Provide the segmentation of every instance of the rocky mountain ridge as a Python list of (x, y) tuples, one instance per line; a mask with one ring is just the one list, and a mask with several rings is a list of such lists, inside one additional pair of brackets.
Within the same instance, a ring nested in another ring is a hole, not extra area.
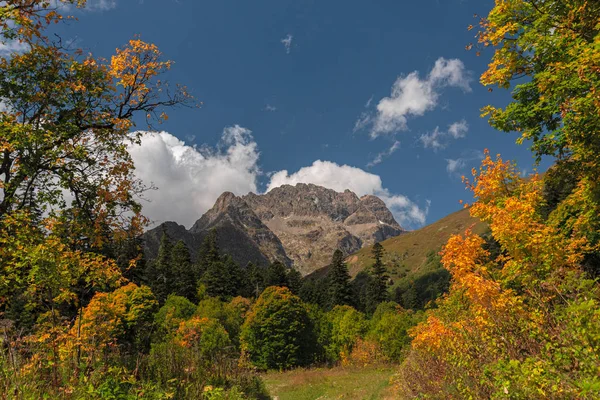
[(231, 254), (235, 261), (245, 266), (249, 261), (259, 264), (279, 260), (295, 268), (305, 275), (327, 264), (334, 250), (338, 248), (348, 255), (364, 247), (400, 234), (404, 232), (382, 200), (375, 196), (369, 195), (361, 197), (350, 191), (339, 192), (312, 184), (297, 184), (296, 186), (284, 185), (261, 195), (251, 193), (244, 196), (237, 196), (229, 192), (223, 193), (211, 208), (188, 230), (173, 222), (164, 223), (146, 233), (146, 254), (149, 259), (156, 256), (161, 235), (164, 230), (175, 240), (184, 240), (194, 256), (204, 236), (212, 229), (216, 229), (220, 247), (226, 253)]

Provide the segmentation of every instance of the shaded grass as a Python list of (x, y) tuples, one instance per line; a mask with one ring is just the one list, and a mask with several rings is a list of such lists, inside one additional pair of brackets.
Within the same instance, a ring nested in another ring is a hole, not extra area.
[(390, 379), (394, 373), (396, 368), (392, 366), (360, 367), (339, 367), (328, 369), (324, 368), (306, 369), (300, 369), (284, 372), (270, 372), (264, 375), (263, 378), (271, 395), (279, 400), (313, 400), (342, 399), (373, 400), (389, 398), (385, 391), (389, 388)]

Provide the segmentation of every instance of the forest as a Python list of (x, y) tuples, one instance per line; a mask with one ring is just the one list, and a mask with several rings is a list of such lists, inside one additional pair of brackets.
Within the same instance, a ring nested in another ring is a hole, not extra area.
[[(167, 119), (170, 108), (197, 106), (197, 101), (183, 85), (170, 85), (163, 77), (173, 66), (155, 45), (134, 36), (109, 59), (94, 57), (48, 33), (52, 25), (72, 21), (67, 8), (49, 0), (8, 0), (0, 3), (1, 42), (26, 44), (28, 50), (0, 58), (0, 372), (0, 399), (268, 399), (272, 396), (262, 378), (267, 371), (374, 365), (392, 366), (391, 399), (592, 399), (600, 397), (600, 42), (600, 2), (585, 0), (496, 0), (494, 8), (474, 25), (477, 41), (466, 48), (492, 59), (479, 81), (491, 90), (510, 90), (512, 100), (502, 108), (489, 105), (480, 111), (494, 129), (514, 135), (517, 145), (527, 145), (538, 160), (551, 159), (553, 164), (546, 172), (523, 175), (516, 164), (486, 150), (480, 167), (462, 179), (473, 198), (463, 206), (489, 227), (485, 236), (468, 229), (428, 255), (429, 273), (391, 288), (382, 245), (373, 245), (370, 266), (352, 280), (343, 252), (334, 251), (326, 275), (305, 277), (277, 260), (269, 265), (238, 265), (218, 248), (216, 232), (206, 236), (193, 261), (186, 245), (163, 234), (156, 260), (146, 260), (141, 239), (148, 222), (139, 199), (147, 189), (136, 177), (127, 144), (141, 141), (140, 126), (154, 127)], [(61, 0), (73, 7), (83, 7), (86, 0)]]

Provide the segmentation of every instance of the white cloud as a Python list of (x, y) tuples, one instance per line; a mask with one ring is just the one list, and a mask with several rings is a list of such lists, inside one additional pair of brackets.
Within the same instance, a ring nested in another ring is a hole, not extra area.
[(462, 120), (454, 123), (450, 125), (448, 129), (448, 133), (455, 139), (463, 138), (465, 137), (467, 132), (468, 132), (469, 127), (466, 121), (464, 119)]
[(381, 178), (377, 175), (365, 171), (359, 168), (346, 165), (341, 165), (328, 161), (317, 160), (310, 166), (304, 167), (290, 175), (286, 169), (273, 174), (267, 188), (267, 192), (274, 188), (285, 184), (294, 185), (301, 183), (311, 183), (338, 191), (351, 190), (359, 196), (370, 194), (380, 197), (386, 204), (400, 224), (407, 227), (418, 227), (424, 225), (429, 207), (429, 201), (424, 210), (404, 195), (391, 193), (388, 189), (383, 187)]
[(86, 7), (87, 9), (92, 10), (97, 10), (102, 11), (109, 10), (115, 8), (117, 4), (116, 0), (87, 0)]
[(460, 172), (466, 168), (468, 164), (474, 161), (478, 161), (483, 159), (484, 155), (481, 151), (473, 150), (468, 150), (463, 153), (461, 157), (456, 159), (446, 159), (447, 164), (446, 169), (449, 175), (460, 175)]
[(372, 167), (379, 164), (386, 158), (390, 156), (397, 150), (400, 148), (400, 142), (398, 141), (394, 141), (394, 142), (390, 148), (383, 152), (378, 153), (376, 157), (371, 161), (367, 164), (367, 167)]
[(280, 41), (284, 46), (287, 54), (289, 54), (291, 51), (291, 47), (293, 39), (293, 37), (291, 34), (287, 34), (285, 38), (281, 39), (281, 41)]
[(230, 191), (237, 195), (258, 191), (256, 181), (260, 172), (257, 164), (259, 156), (257, 145), (248, 129), (236, 125), (224, 129), (221, 140), (216, 149), (205, 147), (201, 148), (187, 145), (182, 141), (166, 132), (144, 134), (140, 145), (131, 145), (129, 149), (136, 167), (136, 176), (148, 185), (153, 184), (159, 189), (147, 192), (145, 196), (150, 202), (143, 201), (143, 213), (153, 221), (160, 222), (168, 220), (177, 222), (189, 228), (202, 214), (212, 207), (217, 197), (225, 191)]
[(466, 163), (465, 159), (461, 158), (457, 158), (459, 159), (446, 159), (447, 163), (446, 169), (449, 174), (453, 174), (462, 169), (465, 167)]
[(435, 152), (439, 149), (444, 148), (446, 145), (442, 143), (440, 139), (444, 134), (444, 132), (440, 132), (439, 127), (436, 127), (433, 132), (422, 134), (419, 138), (425, 148), (432, 148)]
[[(93, 11), (106, 11), (117, 7), (117, 0), (87, 0), (85, 5), (84, 10)], [(76, 6), (68, 3), (64, 3), (63, 1), (59, 0), (51, 0), (50, 3), (51, 8), (57, 8), (70, 11), (77, 8)]]
[(457, 87), (466, 92), (470, 92), (470, 75), (461, 60), (439, 58), (430, 72), (423, 80), (417, 70), (405, 76), (399, 76), (392, 86), (391, 95), (383, 98), (378, 102), (375, 114), (361, 114), (355, 125), (355, 130), (371, 125), (370, 136), (374, 138), (386, 134), (391, 134), (408, 129), (408, 118), (423, 116), (426, 112), (434, 109), (437, 105), (441, 90), (445, 87)]
[(266, 111), (273, 112), (277, 110), (278, 109), (274, 106), (270, 104), (267, 104), (264, 109)]
[(425, 148), (431, 148), (435, 151), (447, 147), (448, 143), (448, 138), (452, 138), (457, 139), (465, 137), (469, 128), (467, 123), (465, 120), (453, 123), (449, 126), (447, 131), (441, 131), (437, 126), (433, 132), (422, 134), (419, 139)]
[(10, 55), (14, 53), (21, 53), (29, 50), (29, 46), (26, 43), (15, 40), (16, 41), (0, 42), (0, 56), (4, 57)]

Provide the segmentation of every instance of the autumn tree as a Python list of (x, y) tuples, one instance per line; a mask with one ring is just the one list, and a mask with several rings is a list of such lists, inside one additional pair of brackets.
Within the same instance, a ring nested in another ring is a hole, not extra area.
[[(585, 217), (599, 214), (600, 185), (597, 178), (600, 174), (600, 81), (599, 74), (600, 58), (598, 17), (600, 10), (599, 2), (582, 0), (562, 1), (516, 1), (498, 1), (487, 17), (481, 19), (478, 40), (483, 47), (494, 47), (494, 54), (488, 69), (481, 77), (482, 85), (512, 88), (512, 101), (504, 108), (489, 106), (483, 110), (493, 128), (508, 132), (515, 131), (520, 135), (518, 142), (532, 141), (532, 150), (539, 160), (543, 156), (553, 156), (558, 160), (551, 170), (552, 177), (568, 177), (569, 183), (560, 186), (560, 190), (549, 191), (548, 206), (556, 205), (577, 190), (577, 183), (586, 190), (585, 196), (592, 201), (580, 204), (580, 209), (571, 209), (572, 213), (586, 219), (586, 237), (594, 244), (600, 243), (600, 217), (590, 218)], [(583, 263), (587, 271), (596, 277), (600, 253), (591, 249), (586, 253)]]
[[(138, 196), (145, 188), (133, 175), (133, 164), (126, 147), (138, 143), (144, 132), (134, 130), (135, 115), (143, 115), (149, 124), (166, 118), (165, 107), (189, 104), (190, 97), (183, 88), (169, 88), (162, 76), (173, 64), (163, 59), (157, 47), (135, 38), (122, 47), (107, 61), (62, 45), (60, 38), (44, 36), (46, 25), (63, 19), (59, 2), (40, 0), (8, 0), (0, 5), (1, 42), (16, 41), (25, 44), (25, 52), (11, 54), (0, 59), (0, 95), (3, 105), (0, 115), (0, 253), (0, 312), (15, 310), (15, 298), (35, 323), (31, 326), (17, 326), (17, 331), (28, 335), (18, 343), (37, 343), (34, 356), (24, 349), (25, 361), (30, 359), (34, 366), (14, 371), (17, 375), (41, 373), (23, 379), (42, 384), (50, 380), (36, 366), (51, 365), (51, 387), (46, 392), (57, 388), (77, 370), (61, 373), (60, 348), (65, 344), (76, 320), (81, 321), (84, 309), (97, 292), (111, 290), (125, 283), (121, 273), (139, 261), (139, 253), (129, 252), (133, 259), (115, 261), (105, 257), (116, 255), (117, 242), (139, 236), (144, 223)], [(85, 0), (61, 2), (84, 6)]]

